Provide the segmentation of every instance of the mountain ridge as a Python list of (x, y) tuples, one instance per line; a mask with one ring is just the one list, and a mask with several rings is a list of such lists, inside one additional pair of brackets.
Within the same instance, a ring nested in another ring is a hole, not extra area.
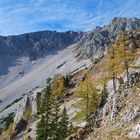
[(140, 19), (134, 18), (128, 18), (118, 17), (120, 18), (114, 17), (108, 25), (101, 27), (98, 26), (92, 30), (84, 34), (80, 40), (75, 47), (76, 47), (76, 56), (79, 58), (89, 58), (94, 56), (95, 55), (100, 55), (106, 50), (107, 46), (117, 39), (117, 36), (122, 32), (133, 32), (140, 27)]
[(75, 43), (80, 39), (83, 33), (81, 32), (72, 32), (74, 31), (62, 32), (50, 31), (46, 30), (48, 31), (43, 31), (31, 33), (22, 34), (20, 35), (3, 37), (2, 35), (0, 38), (0, 54), (11, 55), (19, 55), (30, 56), (31, 59), (36, 59), (43, 56), (52, 51), (56, 50), (60, 50), (65, 48), (65, 47)]
[(29, 56), (32, 60), (37, 59), (46, 55), (50, 52), (56, 50), (56, 51), (64, 49), (67, 46), (71, 45), (76, 43), (75, 47), (76, 49), (76, 54), (74, 54), (80, 58), (87, 58), (92, 57), (97, 54), (99, 55), (103, 53), (106, 49), (106, 46), (115, 40), (120, 32), (133, 32), (138, 28), (140, 27), (140, 19), (136, 18), (135, 18), (114, 17), (108, 25), (102, 27), (98, 26), (91, 30), (86, 32), (67, 31), (63, 32), (51, 31), (49, 30), (26, 33), (18, 35), (0, 36), (0, 55), (6, 54), (9, 55), (20, 55)]
[[(111, 77), (108, 82), (102, 85), (102, 79), (98, 81), (99, 77), (106, 74), (106, 72), (102, 71), (107, 63), (109, 54), (105, 51), (117, 38), (121, 32), (127, 32), (127, 35), (133, 35), (136, 29), (140, 27), (140, 20), (135, 18), (114, 18), (107, 26), (101, 27), (97, 27), (90, 31), (84, 33), (70, 32), (59, 33), (55, 31), (46, 31), (33, 33), (29, 33), (17, 36), (4, 37), (0, 38), (0, 54), (2, 58), (0, 61), (0, 66), (2, 71), (0, 71), (0, 97), (1, 101), (0, 106), (0, 127), (5, 128), (5, 122), (3, 122), (7, 116), (10, 117), (9, 113), (13, 113), (14, 116), (12, 125), (7, 123), (12, 129), (10, 134), (6, 131), (1, 131), (2, 135), (8, 138), (12, 136), (16, 140), (29, 138), (36, 139), (36, 123), (40, 120), (38, 112), (41, 104), (41, 97), (44, 93), (47, 81), (51, 80), (52, 88), (53, 90), (57, 90), (57, 95), (62, 87), (63, 91), (61, 91), (62, 96), (58, 100), (59, 104), (58, 107), (62, 108), (66, 106), (68, 113), (68, 115), (73, 117), (85, 109), (81, 106), (75, 105), (82, 100), (76, 96), (78, 88), (86, 91), (82, 93), (87, 95), (95, 89), (95, 94), (99, 92), (99, 95), (102, 101), (102, 105), (95, 107), (95, 115), (93, 112), (93, 119), (90, 127), (95, 124), (95, 129), (100, 127), (99, 125), (107, 126), (112, 124), (120, 110), (120, 105), (125, 106), (128, 112), (127, 116), (123, 111), (122, 121), (131, 119), (131, 113), (134, 117), (136, 115), (133, 111), (127, 109), (126, 99), (132, 103), (130, 99), (136, 94), (130, 94), (131, 87), (138, 88), (137, 97), (139, 97), (139, 87), (132, 84), (139, 84), (140, 73), (137, 74), (133, 67), (130, 67), (130, 73), (131, 79), (130, 92), (126, 84), (126, 79), (125, 70), (120, 74), (119, 72), (116, 79), (117, 83), (117, 92), (114, 93)], [(74, 131), (74, 140), (75, 140), (75, 136), (81, 139), (85, 136), (89, 135), (88, 126), (86, 127), (86, 120), (82, 119), (77, 120), (73, 118), (69, 118), (76, 127)], [(138, 51), (131, 63), (130, 66), (138, 67), (140, 64), (139, 49), (136, 49), (135, 41), (132, 50)], [(100, 56), (103, 54), (105, 55), (96, 61), (92, 61), (91, 57)], [(138, 31), (134, 37), (139, 43), (140, 37), (140, 32)], [(135, 79), (139, 79), (135, 82), (133, 82), (133, 75)], [(100, 88), (96, 90), (96, 84), (98, 84)], [(89, 92), (90, 85), (93, 86)], [(106, 95), (102, 94), (106, 90)], [(21, 128), (22, 124), (23, 124), (25, 128)], [(76, 60), (80, 58), (80, 62)], [(57, 85), (61, 83), (61, 87)], [(92, 97), (96, 99), (96, 95)], [(125, 100), (121, 103), (121, 99)], [(124, 126), (120, 126), (121, 130)], [(90, 140), (93, 140), (92, 135)], [(140, 42), (138, 47), (140, 49)], [(82, 106), (85, 107), (87, 103)], [(61, 77), (63, 82), (60, 81)], [(81, 131), (79, 134), (76, 132)], [(119, 65), (123, 61), (120, 61)], [(54, 82), (56, 78), (56, 84)], [(88, 134), (84, 133), (88, 131)], [(108, 134), (112, 134), (109, 131)], [(85, 98), (81, 95), (83, 99)], [(104, 88), (104, 91), (101, 89)]]

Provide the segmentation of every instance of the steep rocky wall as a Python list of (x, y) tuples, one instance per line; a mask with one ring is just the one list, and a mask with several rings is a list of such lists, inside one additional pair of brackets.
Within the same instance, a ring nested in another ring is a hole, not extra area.
[(29, 33), (20, 35), (12, 36), (5, 36), (7, 37), (0, 36), (0, 54), (3, 55), (7, 54), (10, 55), (23, 55), (30, 56), (31, 59), (35, 59), (53, 51), (54, 52), (62, 49), (66, 47), (79, 41), (79, 40), (83, 34), (82, 32), (75, 32), (71, 31), (65, 32), (47, 31), (39, 31), (41, 32)]
[(117, 36), (122, 32), (133, 32), (137, 29), (140, 28), (140, 19), (134, 18), (114, 18), (109, 24), (109, 25), (102, 27), (97, 27), (94, 29), (84, 34), (83, 36), (77, 44), (76, 47), (76, 53), (75, 55), (79, 58), (84, 58), (95, 57), (100, 57), (100, 56), (107, 48), (109, 44), (116, 40)]
[(135, 72), (137, 73), (131, 73), (131, 75), (130, 79), (131, 83), (129, 87), (125, 86), (127, 85), (122, 85), (118, 90), (116, 94), (110, 94), (108, 98), (107, 102), (104, 107), (100, 110), (99, 111), (97, 117), (94, 121), (98, 124), (97, 128), (95, 127), (94, 131), (90, 134), (86, 140), (101, 140), (108, 139), (106, 140), (118, 139), (127, 140), (135, 138), (140, 139), (139, 122), (140, 124), (140, 106), (139, 102), (140, 96), (140, 80), (138, 81), (135, 79), (139, 79), (140, 75), (140, 72)]

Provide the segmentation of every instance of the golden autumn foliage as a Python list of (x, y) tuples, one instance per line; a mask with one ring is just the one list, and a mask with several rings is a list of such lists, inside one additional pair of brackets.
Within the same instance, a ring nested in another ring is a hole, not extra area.
[(131, 60), (135, 57), (135, 53), (129, 47), (130, 43), (133, 43), (132, 40), (129, 39), (128, 35), (124, 34), (120, 34), (120, 35), (118, 39), (115, 43), (111, 45), (107, 52), (107, 56), (106, 54), (107, 59), (107, 63), (105, 65), (103, 69), (103, 76), (101, 81), (104, 85), (109, 79), (111, 79), (113, 80), (113, 84), (114, 92), (116, 92), (116, 82), (118, 77), (122, 72), (126, 71), (127, 79), (127, 85), (129, 85), (129, 64)]
[(77, 107), (81, 109), (81, 112), (77, 113), (78, 114), (74, 117), (77, 119), (81, 120), (82, 117), (84, 119), (85, 117), (87, 122), (88, 122), (90, 118), (91, 114), (93, 114), (97, 107), (98, 107), (99, 103), (99, 96), (98, 91), (100, 90), (96, 89), (95, 84), (91, 79), (88, 78), (86, 79), (80, 83), (79, 87), (76, 89), (75, 93), (76, 93), (75, 95), (76, 97), (81, 99), (79, 103), (76, 104), (76, 108)]
[(120, 61), (116, 55), (117, 48), (116, 44), (113, 44), (109, 49), (107, 53), (107, 58), (108, 56), (107, 60), (108, 59), (106, 64), (104, 68), (105, 72), (109, 74), (107, 75), (111, 77), (114, 76), (114, 73), (116, 75), (122, 72), (123, 70), (123, 66), (120, 62)]
[(65, 88), (64, 81), (64, 76), (63, 76), (59, 74), (57, 75), (55, 75), (53, 81), (52, 89), (52, 93), (57, 97), (61, 96), (63, 93)]
[(23, 115), (23, 116), (25, 120), (29, 120), (31, 116), (32, 112), (32, 107), (31, 106), (27, 108)]
[(109, 80), (107, 79), (112, 79), (113, 83), (114, 92), (116, 93), (116, 82), (117, 74), (118, 74), (123, 71), (122, 66), (119, 61), (116, 57), (116, 48), (117, 48), (116, 44), (112, 44), (114, 45), (111, 45), (107, 52), (107, 62), (104, 67), (103, 70), (103, 77), (101, 78), (102, 80), (100, 81), (104, 82), (103, 84)]
[(11, 136), (13, 131), (13, 124), (15, 123), (11, 123), (8, 128), (7, 131), (9, 136)]
[(131, 42), (126, 34), (121, 34), (119, 37), (119, 39), (117, 43), (118, 45), (116, 49), (115, 56), (117, 60), (118, 60), (120, 65), (122, 66), (123, 70), (126, 70), (127, 78), (127, 85), (129, 85), (129, 63), (135, 56), (134, 50), (133, 52), (129, 47), (130, 43), (134, 43), (132, 42)]
[(119, 36), (119, 40), (117, 41), (116, 56), (116, 57), (121, 64), (122, 62), (125, 68), (125, 64), (127, 63), (134, 58), (135, 54), (129, 47), (130, 43), (133, 43), (131, 42), (130, 42), (128, 36), (124, 34), (122, 34)]

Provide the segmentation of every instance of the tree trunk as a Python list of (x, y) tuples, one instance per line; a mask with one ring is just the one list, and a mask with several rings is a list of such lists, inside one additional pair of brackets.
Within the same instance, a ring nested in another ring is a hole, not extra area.
[(88, 123), (89, 120), (89, 96), (87, 92), (87, 96), (86, 99), (87, 97), (86, 110), (86, 119)]
[(113, 85), (114, 93), (116, 93), (116, 77), (114, 72), (113, 77)]
[(129, 63), (125, 62), (125, 66), (127, 75), (127, 86), (129, 86), (129, 75), (128, 64)]

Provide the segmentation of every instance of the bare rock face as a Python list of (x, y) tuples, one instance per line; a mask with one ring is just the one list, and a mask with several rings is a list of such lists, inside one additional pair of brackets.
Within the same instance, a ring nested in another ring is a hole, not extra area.
[(107, 102), (103, 108), (100, 113), (103, 118), (107, 116), (108, 115), (109, 115), (109, 119), (105, 121), (107, 122), (105, 123), (109, 123), (109, 124), (115, 121), (116, 116), (117, 116), (119, 111), (121, 107), (121, 100), (120, 102), (121, 97), (121, 93), (119, 92), (115, 93), (117, 94), (110, 94), (108, 98)]
[(130, 138), (140, 138), (140, 124), (137, 124), (133, 129), (128, 135)]
[(139, 107), (137, 106), (135, 107), (129, 112), (126, 112), (128, 113), (124, 116), (123, 120), (124, 118), (124, 123), (128, 123), (128, 122), (136, 119), (139, 115)]
[(140, 27), (140, 19), (134, 18), (114, 18), (110, 23), (109, 25), (102, 27), (97, 27), (91, 31), (88, 32), (84, 34), (80, 41), (77, 43), (76, 48), (76, 56), (79, 58), (89, 58), (94, 56), (94, 58), (96, 54), (98, 58), (106, 49), (108, 45), (109, 44), (116, 40), (118, 34), (125, 31), (126, 32), (133, 32), (138, 28)]
[(21, 55), (30, 56), (31, 59), (36, 59), (45, 55), (49, 52), (49, 54), (52, 50), (54, 53), (55, 49), (57, 51), (62, 49), (65, 48), (65, 47), (75, 43), (78, 42), (81, 37), (83, 33), (81, 32), (74, 32), (70, 31), (66, 32), (46, 31), (39, 31), (41, 32), (29, 33), (20, 35), (3, 37), (4, 36), (0, 36), (0, 54), (17, 55)]
[(108, 26), (104, 27), (110, 32), (113, 32), (111, 33), (115, 35), (114, 36), (118, 35), (119, 33), (125, 31), (129, 32), (133, 32), (135, 30), (140, 27), (140, 19), (134, 18), (120, 18), (117, 17), (113, 18), (113, 19)]
[(133, 87), (135, 85), (140, 86), (140, 72), (134, 72), (136, 73), (132, 73), (130, 74), (131, 80), (130, 78), (130, 83)]
[(38, 93), (39, 92), (35, 92), (33, 93), (32, 93), (24, 95), (24, 96), (20, 102), (20, 104), (15, 114), (13, 126), (12, 125), (13, 129), (12, 127), (13, 131), (13, 133), (11, 137), (12, 139), (16, 139), (14, 138), (23, 131), (25, 131), (27, 127), (29, 120), (33, 119), (34, 115), (38, 114), (37, 113), (38, 95), (37, 97)]
[[(100, 114), (104, 119), (107, 115), (108, 117), (108, 119), (106, 119), (106, 123), (113, 123), (115, 120), (122, 107), (127, 106), (128, 106), (126, 101), (125, 105), (124, 102), (121, 100), (124, 99), (127, 97), (131, 99), (131, 97), (134, 93), (135, 94), (133, 90), (132, 91), (132, 87), (136, 86), (139, 87), (139, 81), (140, 73), (138, 72), (132, 72), (130, 75), (130, 87), (126, 87), (128, 86), (125, 84), (120, 87), (117, 91), (116, 94), (112, 93), (108, 95), (108, 98), (106, 103), (102, 109), (101, 108)], [(121, 115), (122, 119), (124, 123), (128, 123), (133, 120), (135, 120), (138, 116), (139, 118), (140, 113), (140, 109), (138, 105), (137, 105), (133, 106), (133, 107), (129, 109), (127, 108), (126, 112)]]
[[(0, 36), (0, 55), (6, 54), (15, 55), (20, 55), (29, 56), (33, 60), (43, 56), (49, 53), (53, 53), (65, 48), (67, 46), (77, 43), (75, 46), (75, 56), (79, 58), (89, 58), (94, 56), (99, 57), (100, 57), (105, 50), (106, 50), (108, 45), (114, 41), (115, 41), (119, 33), (126, 31), (127, 32), (132, 32), (136, 30), (136, 29), (140, 27), (140, 19), (134, 18), (114, 18), (110, 23), (109, 25), (102, 27), (97, 27), (94, 29), (88, 32), (82, 33), (84, 32), (77, 32), (69, 31), (65, 32), (47, 31), (42, 31), (33, 33), (29, 33), (20, 35), (3, 37), (4, 36)], [(136, 47), (132, 45), (131, 45), (130, 47)]]
[(11, 139), (15, 139), (13, 138), (24, 130), (26, 130), (27, 125), (27, 121), (23, 119), (21, 119), (14, 129), (14, 131), (11, 137)]
[(25, 95), (21, 101), (21, 103), (16, 112), (16, 114), (14, 120), (15, 124), (17, 124), (21, 121), (20, 120), (24, 119), (25, 120), (29, 119), (26, 117), (31, 117), (31, 116), (36, 114), (37, 112), (37, 93), (32, 93), (34, 94), (29, 94)]

